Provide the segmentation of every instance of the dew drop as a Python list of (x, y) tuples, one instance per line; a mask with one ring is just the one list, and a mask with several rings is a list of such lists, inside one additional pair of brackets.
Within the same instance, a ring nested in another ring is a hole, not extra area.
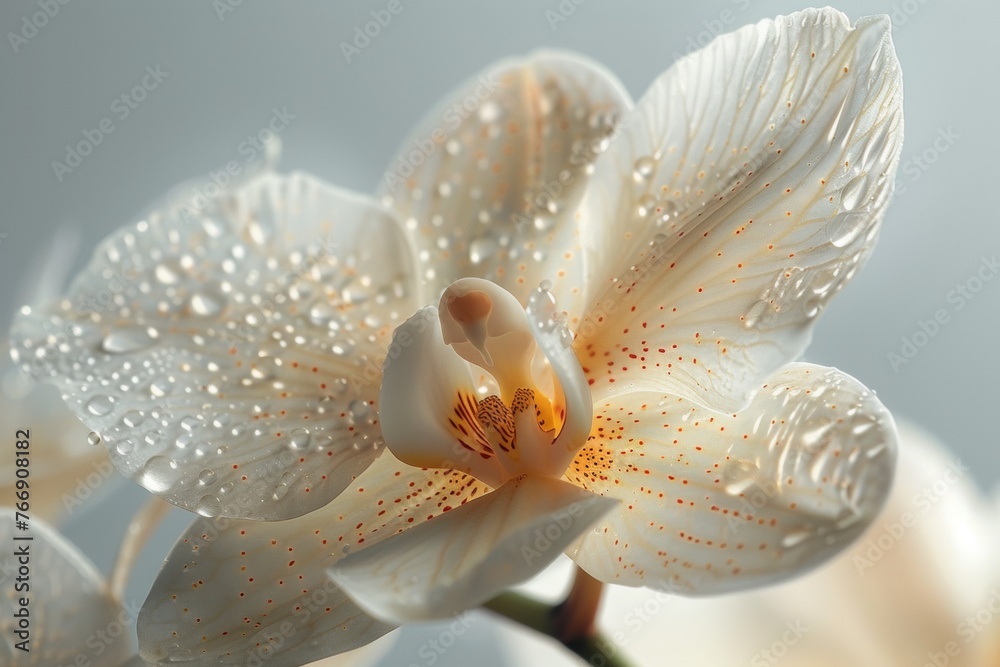
[(233, 491), (235, 486), (234, 482), (230, 481), (222, 484), (219, 489), (219, 494), (227, 494)]
[(121, 354), (133, 352), (147, 348), (155, 342), (147, 329), (139, 327), (128, 327), (121, 329), (117, 329), (111, 332), (103, 339), (101, 347), (104, 352), (111, 354)]
[(198, 481), (199, 485), (204, 486), (210, 485), (214, 482), (216, 478), (216, 474), (213, 470), (205, 469), (200, 472), (198, 476)]
[(350, 402), (348, 406), (348, 412), (353, 419), (359, 421), (367, 419), (371, 413), (371, 409), (367, 402), (357, 399)]
[(97, 445), (101, 443), (101, 438), (99, 434), (95, 432), (90, 432), (87, 437), (87, 441), (89, 445), (93, 446)]
[(222, 506), (221, 502), (217, 496), (211, 494), (207, 494), (198, 501), (195, 511), (200, 515), (207, 517), (213, 517), (219, 515), (222, 510)]
[(291, 431), (288, 445), (291, 450), (304, 450), (310, 445), (311, 439), (310, 433), (307, 429), (301, 428), (296, 428)]
[(282, 475), (271, 497), (277, 501), (285, 497), (290, 489), (291, 484), (295, 482), (295, 475), (291, 472), (287, 472)]
[(144, 415), (139, 411), (135, 410), (131, 410), (123, 416), (122, 423), (129, 428), (135, 428), (144, 421)]
[(744, 316), (743, 324), (748, 329), (757, 326), (760, 322), (769, 305), (767, 301), (760, 300), (753, 304)]
[(637, 205), (637, 214), (641, 217), (646, 217), (656, 209), (657, 201), (654, 196), (648, 194), (639, 198)]
[(140, 479), (140, 484), (149, 490), (155, 493), (166, 491), (172, 485), (177, 467), (176, 462), (166, 456), (158, 455), (148, 459), (143, 467)]
[(656, 160), (648, 155), (640, 158), (635, 162), (634, 169), (634, 177), (636, 181), (643, 181), (649, 179), (654, 173), (656, 166)]
[(154, 275), (159, 282), (165, 285), (174, 285), (180, 281), (181, 272), (183, 271), (175, 261), (164, 261), (156, 266), (154, 270)]
[(865, 212), (842, 212), (829, 222), (827, 228), (831, 243), (836, 247), (841, 248), (849, 245), (857, 239), (865, 229), (870, 218)]
[(218, 297), (202, 292), (191, 295), (190, 306), (192, 312), (198, 315), (207, 317), (216, 315), (220, 313), (223, 307), (223, 303)]
[(170, 378), (159, 378), (152, 382), (149, 388), (150, 392), (153, 397), (160, 398), (166, 395), (171, 391), (173, 382)]
[(801, 528), (793, 531), (783, 536), (781, 542), (781, 546), (785, 549), (791, 549), (805, 542), (815, 536), (816, 534), (813, 530), (806, 528)]
[(258, 220), (250, 220), (246, 227), (246, 233), (249, 239), (254, 243), (261, 246), (265, 245), (269, 240), (270, 234)]
[(722, 473), (723, 482), (725, 491), (731, 495), (738, 496), (744, 492), (757, 481), (758, 467), (754, 462), (746, 460), (734, 460), (725, 466)]
[(862, 173), (850, 181), (841, 191), (841, 206), (844, 211), (852, 211), (856, 209), (865, 193), (868, 183), (868, 179), (867, 174)]
[(335, 314), (333, 308), (325, 299), (321, 298), (312, 305), (308, 312), (309, 320), (315, 325), (321, 327), (326, 327), (333, 318)]
[(90, 399), (87, 404), (87, 409), (90, 414), (97, 416), (103, 416), (108, 414), (113, 408), (113, 403), (110, 397), (102, 395), (97, 395)]

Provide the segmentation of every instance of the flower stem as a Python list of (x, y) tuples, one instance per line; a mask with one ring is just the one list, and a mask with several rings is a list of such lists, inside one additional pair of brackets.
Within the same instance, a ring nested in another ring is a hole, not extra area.
[(590, 630), (586, 635), (567, 640), (560, 639), (556, 625), (556, 618), (560, 609), (574, 598), (572, 591), (564, 604), (553, 607), (518, 593), (506, 592), (485, 603), (483, 607), (493, 612), (506, 617), (532, 630), (553, 637), (578, 656), (588, 665), (602, 665), (606, 667), (630, 667), (630, 663), (624, 655), (620, 646), (595, 630), (591, 619)]
[(122, 602), (127, 583), (136, 561), (144, 546), (170, 508), (170, 504), (153, 495), (132, 518), (124, 534), (109, 580), (110, 593), (116, 601)]
[(596, 619), (603, 591), (603, 583), (591, 576), (582, 569), (577, 567), (572, 587), (565, 601), (554, 610), (553, 622), (556, 632), (556, 637), (566, 644), (593, 635), (596, 631)]

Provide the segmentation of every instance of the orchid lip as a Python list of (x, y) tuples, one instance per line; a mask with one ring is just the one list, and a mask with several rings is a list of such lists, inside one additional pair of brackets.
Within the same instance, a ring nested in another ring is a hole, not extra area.
[(385, 366), (380, 402), (384, 435), (392, 454), (414, 466), (460, 469), (495, 487), (524, 474), (560, 477), (589, 434), (592, 408), (585, 376), (568, 343), (572, 338), (544, 283), (523, 307), (513, 295), (492, 282), (477, 278), (462, 278), (445, 289), (437, 307), (424, 308), (396, 330), (396, 341), (410, 340), (397, 359)]

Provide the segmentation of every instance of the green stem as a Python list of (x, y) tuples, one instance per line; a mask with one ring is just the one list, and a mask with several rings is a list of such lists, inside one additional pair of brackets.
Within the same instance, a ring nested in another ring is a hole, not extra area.
[[(557, 607), (548, 605), (518, 593), (506, 592), (483, 604), (484, 608), (503, 616), (539, 633), (556, 638), (556, 629), (552, 620)], [(596, 633), (588, 637), (569, 642), (562, 642), (564, 646), (584, 660), (586, 664), (604, 667), (631, 667), (620, 646), (600, 633)]]

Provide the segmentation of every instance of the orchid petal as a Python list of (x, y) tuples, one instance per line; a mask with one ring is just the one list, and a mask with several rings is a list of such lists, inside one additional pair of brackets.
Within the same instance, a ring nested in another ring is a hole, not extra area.
[(582, 257), (571, 212), (580, 198), (594, 159), (605, 148), (619, 116), (632, 105), (618, 79), (599, 65), (574, 54), (544, 51), (523, 58), (497, 63), (447, 96), (416, 128), (386, 172), (380, 192), (385, 202), (401, 214), (417, 245), (419, 271), (426, 287), (425, 300), (434, 300), (447, 285), (462, 277), (483, 277), (498, 283), (525, 304), (529, 293), (544, 279), (552, 280), (561, 305), (576, 317), (582, 308)]
[[(857, 544), (828, 566), (791, 584), (762, 592), (776, 619), (786, 613), (815, 629), (836, 627), (836, 633), (819, 632), (802, 643), (803, 665), (834, 642), (841, 645), (839, 664), (923, 664), (929, 655), (955, 638), (955, 630), (971, 612), (987, 607), (994, 598), (997, 572), (995, 531), (997, 519), (965, 464), (929, 435), (903, 421), (899, 425), (899, 461), (895, 483), (883, 513)], [(968, 665), (991, 665), (991, 660), (969, 658)]]
[(620, 499), (622, 504), (569, 552), (581, 567), (604, 582), (667, 588), (686, 595), (703, 595), (744, 589), (790, 578), (829, 559), (862, 533), (881, 508), (890, 489), (895, 458), (896, 431), (889, 413), (861, 383), (837, 370), (806, 364), (790, 364), (769, 378), (746, 410), (730, 416), (706, 410), (685, 399), (637, 392), (596, 405), (595, 424), (589, 441), (567, 473), (565, 478), (596, 493)]
[(714, 40), (707, 48), (680, 61), (652, 85), (607, 152), (595, 163), (595, 174), (579, 211), (585, 240), (595, 256), (589, 277), (588, 315), (577, 329), (576, 349), (592, 383), (595, 401), (626, 391), (647, 390), (680, 395), (729, 413), (746, 406), (756, 385), (783, 364), (798, 357), (808, 344), (815, 318), (869, 256), (890, 196), (902, 140), (901, 83), (887, 17), (861, 19), (854, 28), (840, 12), (823, 8), (752, 25)]
[(332, 188), (305, 174), (282, 176), (267, 173), (197, 208), (180, 200), (104, 241), (65, 299), (48, 309), (23, 312), (12, 330), (17, 361), (37, 376), (55, 382), (78, 417), (103, 438), (118, 470), (171, 503), (203, 514), (278, 520), (300, 515), (329, 502), (376, 457), (382, 445), (375, 415), (380, 367), (393, 327), (416, 307), (404, 286), (412, 277), (405, 243), (391, 213), (362, 197)]
[[(53, 529), (38, 519), (29, 519), (29, 528), (15, 532), (14, 507), (0, 508), (4, 518), (0, 523), (0, 539), (5, 546), (0, 559), (0, 574), (5, 583), (0, 598), (0, 663), (14, 667), (46, 667), (67, 664), (109, 664), (116, 665), (132, 653), (131, 643), (122, 630), (131, 626), (130, 610), (124, 609), (112, 599), (103, 578), (90, 561)], [(23, 639), (14, 632), (22, 629), (15, 614), (23, 610), (27, 610), (28, 627), (27, 652), (14, 646)], [(15, 586), (15, 579), (28, 587)]]
[(485, 493), (488, 487), (458, 472), (410, 468), (385, 452), (358, 479), (349, 490), (318, 511), (288, 521), (259, 522), (209, 518), (196, 520), (173, 547), (146, 601), (138, 621), (140, 653), (147, 660), (160, 665), (187, 658), (245, 664), (253, 655), (268, 665), (292, 667), (367, 644), (396, 627), (370, 617), (353, 603), (324, 573), (353, 549), (364, 548)]
[[(12, 435), (14, 424), (31, 425), (25, 432), (32, 445), (30, 491), (32, 516), (52, 523), (82, 503), (78, 482), (95, 474), (105, 482), (98, 487), (88, 482), (86, 498), (105, 491), (114, 484), (110, 477), (113, 470), (104, 448), (91, 445), (89, 431), (62, 402), (54, 387), (36, 382), (8, 364), (0, 362), (0, 423), (9, 428)], [(13, 499), (17, 490), (16, 460), (9, 456), (5, 461), (0, 461), (0, 498)], [(6, 348), (0, 344), (0, 356)]]
[(329, 575), (363, 608), (375, 616), (399, 622), (448, 617), (478, 605), (512, 585), (528, 579), (551, 563), (570, 543), (617, 503), (553, 478), (529, 475), (511, 480), (497, 490), (422, 525), (340, 560)]

